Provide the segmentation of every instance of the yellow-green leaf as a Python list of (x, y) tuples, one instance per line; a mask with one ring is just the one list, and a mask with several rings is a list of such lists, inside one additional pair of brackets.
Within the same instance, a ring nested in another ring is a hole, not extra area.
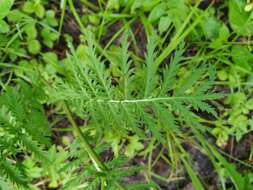
[(2, 19), (6, 16), (7, 16), (14, 2), (14, 0), (0, 0), (0, 19)]

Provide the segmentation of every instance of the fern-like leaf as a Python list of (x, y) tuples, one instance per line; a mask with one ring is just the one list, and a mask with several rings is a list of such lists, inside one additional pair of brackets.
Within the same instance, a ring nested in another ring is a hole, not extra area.
[(0, 133), (1, 137), (0, 144), (0, 172), (6, 176), (14, 183), (24, 185), (26, 185), (24, 177), (20, 171), (25, 171), (23, 164), (14, 164), (19, 160), (15, 160), (12, 164), (8, 160), (8, 158), (12, 159), (15, 158), (18, 153), (25, 149), (29, 153), (33, 153), (38, 160), (46, 163), (50, 162), (47, 156), (42, 149), (50, 144), (49, 135), (50, 137), (49, 126), (47, 119), (44, 115), (42, 106), (39, 100), (41, 97), (40, 91), (36, 87), (32, 87), (23, 81), (19, 81), (16, 87), (8, 87), (0, 96)]
[(27, 182), (26, 178), (18, 168), (14, 166), (11, 162), (7, 160), (0, 155), (0, 168), (1, 166), (0, 173), (3, 175), (7, 176), (8, 179), (13, 183), (24, 186), (27, 186)]

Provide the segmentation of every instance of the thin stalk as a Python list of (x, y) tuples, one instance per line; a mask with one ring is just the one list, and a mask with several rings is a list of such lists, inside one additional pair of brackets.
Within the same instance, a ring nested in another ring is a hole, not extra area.
[(123, 27), (120, 28), (113, 36), (108, 42), (104, 48), (103, 47), (104, 50), (103, 51), (107, 50), (116, 38), (120, 36), (119, 35), (123, 33), (123, 31), (133, 23), (134, 19), (130, 19), (132, 20), (126, 22)]
[(74, 120), (70, 110), (66, 103), (64, 103), (63, 106), (63, 108), (65, 112), (67, 117), (73, 128), (73, 130), (75, 134), (81, 141), (83, 146), (87, 152), (93, 163), (96, 169), (101, 172), (104, 171), (108, 171), (108, 170), (104, 164), (100, 159), (97, 154), (90, 145), (86, 139), (86, 138)]
[(101, 190), (105, 190), (106, 188), (106, 180), (103, 176), (101, 179)]
[(66, 8), (67, 0), (61, 0), (61, 4), (60, 7), (61, 11), (60, 22), (58, 31), (61, 35), (64, 20)]
[(151, 175), (156, 178), (167, 183), (170, 183), (174, 181), (184, 180), (185, 178), (186, 177), (182, 177), (168, 178), (168, 179), (153, 172), (151, 172)]
[[(102, 172), (108, 172), (108, 169), (100, 159), (96, 152), (93, 149), (88, 142), (82, 131), (80, 129), (76, 123), (68, 106), (64, 101), (63, 103), (63, 108), (65, 112), (67, 117), (73, 128), (74, 134), (81, 140), (82, 144), (89, 156), (93, 163), (93, 164), (97, 171)], [(106, 185), (106, 180), (105, 178), (101, 178), (101, 189), (104, 189)], [(125, 190), (125, 189), (120, 183), (116, 182), (115, 181), (115, 185), (121, 190)]]
[[(85, 30), (86, 30), (82, 22), (81, 23), (81, 19), (76, 10), (72, 0), (67, 0), (71, 11), (74, 16), (75, 19), (80, 28), (80, 31), (84, 34), (85, 34)], [(109, 57), (106, 53), (103, 48), (102, 49), (98, 43), (94, 42), (94, 45), (100, 53), (108, 59), (109, 59)]]
[(72, 13), (76, 20), (76, 21), (78, 24), (82, 32), (83, 32), (85, 28), (81, 20), (81, 19), (78, 14), (76, 10), (72, 0), (68, 0), (69, 7)]
[[(166, 57), (176, 48), (178, 44), (180, 44), (183, 39), (194, 29), (196, 25), (200, 22), (204, 15), (204, 13), (203, 13), (199, 16), (197, 18), (187, 29), (185, 29), (187, 25), (188, 24), (195, 13), (197, 9), (197, 8), (201, 1), (198, 1), (188, 16), (185, 21), (176, 33), (172, 38), (170, 43), (169, 44), (157, 58), (155, 61), (155, 63), (158, 67)], [(210, 6), (207, 8), (208, 9)]]
[(86, 8), (90, 8), (96, 11), (100, 10), (98, 8), (98, 7), (87, 0), (81, 0), (82, 3), (86, 6), (88, 7)]
[[(152, 150), (149, 154), (148, 159), (148, 167), (146, 171), (144, 171), (144, 175), (146, 179), (146, 181), (150, 183), (152, 179), (151, 180), (151, 176), (152, 166), (151, 167), (152, 163), (151, 164), (152, 160), (152, 155), (153, 151)], [(150, 190), (154, 190), (152, 187)]]
[[(196, 99), (198, 100), (215, 99), (220, 98), (217, 96), (218, 97), (214, 97), (211, 95), (207, 95), (203, 98), (198, 96), (177, 96), (159, 97), (153, 98), (135, 99), (127, 99), (123, 100), (107, 99), (100, 99), (94, 100), (96, 99), (90, 99), (90, 102), (95, 101), (95, 102), (108, 103), (124, 103), (133, 104), (142, 103), (157, 102), (161, 102), (174, 101), (179, 100), (183, 101), (196, 100)], [(221, 94), (221, 97), (225, 96)]]

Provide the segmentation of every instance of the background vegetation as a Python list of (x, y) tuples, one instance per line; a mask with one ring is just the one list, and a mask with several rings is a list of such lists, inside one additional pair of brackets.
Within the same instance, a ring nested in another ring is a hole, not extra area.
[(82, 189), (86, 190), (157, 189), (197, 189), (225, 189), (249, 190), (253, 189), (253, 116), (253, 99), (252, 95), (253, 77), (253, 60), (252, 45), (253, 23), (253, 2), (249, 0), (203, 0), (75, 0), (0, 0), (0, 157), (0, 190), (30, 190), (46, 189), (75, 190)]

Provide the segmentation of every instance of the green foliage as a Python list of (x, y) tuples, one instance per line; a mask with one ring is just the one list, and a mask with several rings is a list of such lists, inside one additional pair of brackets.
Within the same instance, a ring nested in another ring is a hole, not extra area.
[(1, 1), (0, 14), (0, 33), (5, 33), (9, 32), (10, 29), (8, 24), (3, 20), (5, 16), (6, 17), (7, 16), (14, 2), (13, 0), (3, 0)]
[(2, 0), (1, 2), (1, 4), (0, 13), (1, 11), (0, 15), (0, 19), (2, 19), (7, 16), (14, 2), (13, 0)]
[(236, 66), (237, 65), (239, 67), (249, 71), (253, 70), (252, 69), (250, 64), (253, 59), (253, 55), (251, 53), (248, 49), (247, 47), (239, 46), (233, 46), (231, 52), (232, 58)]
[(25, 173), (22, 164), (18, 163), (12, 163), (12, 159), (17, 157), (21, 150), (23, 149), (35, 155), (39, 161), (46, 163), (50, 161), (42, 148), (50, 145), (50, 138), (49, 140), (50, 133), (49, 128), (49, 124), (43, 112), (42, 107), (39, 101), (41, 97), (41, 91), (37, 88), (30, 86), (24, 82), (19, 82), (17, 87), (7, 87), (1, 95), (0, 100), (1, 104), (0, 113), (0, 122), (1, 126), (0, 131), (1, 136), (0, 145), (0, 157), (1, 173), (6, 176), (13, 182), (19, 184), (25, 185), (26, 180), (24, 177)]
[[(154, 64), (155, 48), (155, 38), (150, 41), (147, 48), (147, 54), (145, 62), (142, 67), (142, 70), (134, 70), (129, 67), (127, 44), (123, 44), (122, 50), (125, 54), (121, 55), (123, 59), (117, 63), (120, 74), (117, 79), (117, 86), (112, 86), (111, 81), (114, 76), (110, 76), (104, 65), (96, 55), (92, 42), (91, 37), (88, 37), (88, 51), (86, 55), (87, 59), (81, 62), (76, 55), (72, 48), (72, 55), (68, 57), (68, 64), (66, 64), (68, 72), (65, 78), (57, 78), (54, 86), (47, 89), (48, 93), (52, 102), (66, 101), (79, 116), (89, 118), (91, 123), (97, 124), (100, 127), (111, 130), (122, 135), (127, 131), (131, 131), (137, 133), (141, 138), (141, 125), (145, 124), (148, 128), (161, 142), (166, 142), (162, 137), (161, 133), (169, 129), (173, 130), (177, 122), (178, 117), (186, 122), (194, 124), (197, 116), (189, 110), (192, 108), (216, 115), (214, 109), (205, 102), (211, 100), (221, 97), (221, 94), (213, 93), (210, 91), (206, 93), (209, 90), (214, 79), (214, 71), (212, 67), (201, 66), (196, 68), (183, 79), (176, 81), (176, 72), (179, 68), (178, 63), (182, 53), (182, 49), (177, 52), (175, 58), (169, 66), (163, 69), (164, 76), (159, 76), (157, 68)], [(170, 113), (170, 122), (164, 121), (160, 114), (165, 112)], [(207, 72), (208, 76), (204, 76)]]
[(158, 26), (160, 34), (161, 33), (162, 33), (166, 31), (167, 31), (167, 30), (171, 24), (172, 21), (170, 16), (164, 16), (160, 18), (159, 22), (159, 26)]
[(38, 40), (31, 40), (29, 41), (28, 42), (28, 51), (33, 54), (38, 54), (39, 53), (41, 48), (40, 44)]
[[(227, 103), (231, 106), (231, 110), (229, 110), (223, 115), (228, 115), (228, 119), (227, 122), (222, 122), (220, 121), (216, 122), (216, 126), (217, 127), (212, 130), (213, 134), (217, 137), (217, 143), (219, 146), (223, 146), (227, 142), (229, 135), (234, 135), (237, 141), (241, 140), (242, 136), (246, 134), (253, 130), (253, 127), (252, 118), (248, 118), (247, 114), (253, 109), (253, 100), (246, 97), (244, 93), (238, 92), (233, 94), (228, 98), (226, 103)], [(225, 128), (223, 127), (227, 125), (228, 125), (232, 126), (229, 128)]]
[(45, 10), (43, 6), (40, 1), (31, 0), (33, 1), (28, 0), (30, 1), (26, 1), (23, 6), (22, 9), (25, 12), (29, 14), (35, 13), (39, 18), (43, 18), (44, 14), (45, 14)]
[[(4, 19), (0, 18), (0, 31), (7, 33), (8, 32), (6, 36), (0, 34), (1, 41), (0, 46), (1, 48), (0, 55), (2, 55), (2, 61), (9, 57), (13, 61), (17, 59), (18, 57), (27, 58), (31, 55), (27, 55), (29, 54), (36, 55), (40, 53), (42, 45), (39, 39), (43, 37), (43, 44), (51, 48), (53, 47), (53, 43), (59, 38), (59, 33), (52, 28), (57, 26), (57, 22), (54, 11), (50, 10), (45, 11), (44, 6), (41, 1), (26, 1), (22, 7), (23, 8), (15, 6), (15, 9), (10, 10), (11, 7), (9, 3), (8, 11), (3, 12), (2, 16), (8, 19)], [(11, 26), (12, 30), (8, 31)], [(26, 44), (24, 47), (24, 43)]]
[[(163, 189), (162, 183), (182, 188), (180, 180), (191, 183), (194, 189), (209, 189), (209, 176), (202, 176), (202, 168), (197, 165), (209, 160), (213, 173), (218, 175), (217, 189), (226, 189), (228, 185), (233, 189), (252, 189), (252, 162), (253, 147), (249, 137), (253, 129), (252, 76), (252, 1), (244, 0), (214, 1), (210, 4), (205, 1), (173, 0), (128, 0), (90, 1), (82, 0), (78, 3), (72, 0), (53, 1), (43, 0), (30, 0), (24, 1), (0, 0), (0, 89), (0, 189), (8, 190), (69, 189), (112, 189)], [(246, 159), (239, 160), (236, 153), (246, 141)], [(168, 168), (160, 171), (161, 162)], [(60, 13), (59, 32), (57, 19)], [(228, 97), (222, 98), (224, 94), (219, 92), (225, 92)], [(208, 157), (202, 161), (202, 155)], [(241, 168), (239, 173), (235, 167)]]
[(159, 32), (162, 32), (160, 33), (167, 31), (171, 23), (173, 23), (177, 30), (182, 25), (183, 21), (187, 18), (188, 8), (185, 0), (181, 0), (177, 1), (173, 0), (169, 0), (158, 4), (153, 8), (149, 15), (149, 19), (150, 23), (155, 23), (159, 22)]
[[(224, 95), (210, 91), (215, 77), (215, 71), (213, 67), (209, 66), (197, 66), (183, 77), (177, 79), (180, 68), (180, 62), (182, 61), (183, 45), (176, 51), (174, 56), (169, 65), (163, 68), (159, 68), (153, 63), (157, 53), (155, 50), (157, 40), (155, 36), (151, 36), (147, 48), (147, 53), (144, 61), (139, 67), (133, 68), (130, 66), (133, 62), (128, 51), (128, 44), (125, 37), (120, 49), (110, 58), (111, 62), (108, 68), (113, 67), (113, 72), (110, 73), (101, 59), (97, 56), (91, 34), (86, 32), (88, 48), (83, 60), (79, 58), (71, 45), (71, 55), (69, 54), (65, 64), (67, 72), (64, 77), (55, 77), (55, 82), (50, 84), (46, 89), (47, 94), (50, 102), (54, 103), (61, 102), (66, 102), (79, 117), (88, 119), (90, 125), (96, 129), (96, 133), (101, 132), (103, 136), (107, 131), (115, 135), (107, 138), (114, 148), (115, 155), (119, 155), (121, 138), (129, 141), (124, 151), (127, 156), (132, 157), (143, 147), (140, 140), (148, 136), (154, 137), (159, 143), (166, 144), (164, 133), (182, 133), (183, 128), (177, 128), (182, 123), (186, 123), (188, 128), (196, 127), (198, 131), (205, 131), (199, 128), (198, 116), (191, 110), (205, 112), (217, 116), (215, 109), (206, 102), (212, 100), (222, 97)], [(193, 173), (187, 164), (187, 171)], [(112, 85), (112, 79), (116, 80), (116, 84)], [(129, 132), (136, 135), (128, 137)]]
[(253, 27), (251, 20), (252, 19), (251, 16), (250, 12), (246, 12), (244, 9), (246, 2), (243, 0), (238, 0), (232, 1), (230, 0), (229, 3), (229, 21), (231, 26), (235, 32), (239, 35), (247, 35), (252, 33)]
[[(98, 188), (100, 183), (100, 178), (108, 179), (107, 180), (105, 185), (107, 189), (112, 190), (120, 188), (119, 187), (116, 182), (122, 182), (123, 177), (130, 176), (143, 169), (144, 168), (138, 167), (140, 166), (120, 167), (128, 160), (124, 157), (120, 157), (118, 158), (110, 161), (106, 163), (106, 164), (110, 170), (106, 173), (98, 173), (93, 167), (89, 166), (83, 171), (73, 176), (68, 181), (64, 186), (62, 189), (65, 190), (71, 189), (74, 187), (83, 187), (83, 188), (92, 190)], [(132, 183), (134, 184), (128, 185), (125, 187), (131, 189), (136, 190), (141, 188), (146, 189), (151, 187), (155, 187), (157, 186), (153, 183), (144, 184), (138, 183), (138, 184)]]

